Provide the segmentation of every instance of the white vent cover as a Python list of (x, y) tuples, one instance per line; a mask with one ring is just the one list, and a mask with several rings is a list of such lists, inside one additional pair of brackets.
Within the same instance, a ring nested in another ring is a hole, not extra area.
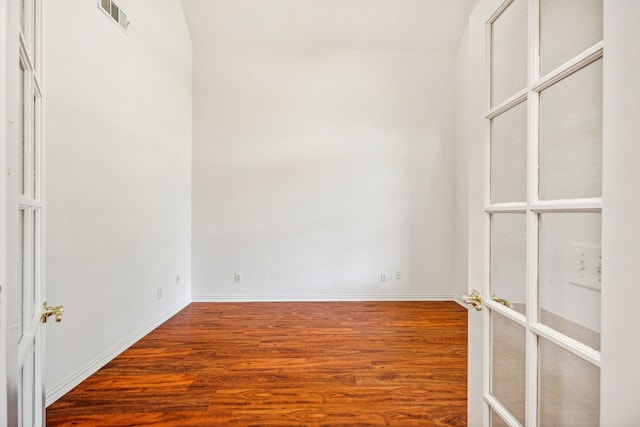
[(129, 22), (126, 13), (112, 0), (98, 0), (98, 6), (100, 10), (101, 10), (116, 23), (119, 25), (122, 30), (126, 32), (129, 26)]

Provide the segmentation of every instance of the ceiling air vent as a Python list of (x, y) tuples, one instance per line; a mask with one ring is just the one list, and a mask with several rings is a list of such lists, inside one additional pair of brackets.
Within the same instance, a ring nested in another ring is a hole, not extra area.
[(98, 3), (99, 8), (126, 33), (129, 25), (129, 22), (126, 14), (114, 1), (110, 0), (99, 0)]

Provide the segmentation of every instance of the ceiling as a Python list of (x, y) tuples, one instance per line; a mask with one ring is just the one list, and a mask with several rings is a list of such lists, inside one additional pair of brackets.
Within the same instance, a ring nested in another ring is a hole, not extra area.
[(284, 48), (303, 49), (314, 48), (360, 50), (451, 52), (455, 50), (475, 0), (181, 0), (194, 47), (205, 46), (212, 48), (246, 48), (273, 49)]

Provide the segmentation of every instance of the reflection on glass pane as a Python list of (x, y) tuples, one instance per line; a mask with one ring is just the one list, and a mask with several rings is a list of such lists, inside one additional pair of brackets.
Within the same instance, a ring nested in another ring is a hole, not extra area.
[(597, 213), (550, 213), (539, 215), (539, 314), (541, 323), (551, 327), (568, 336), (599, 350), (600, 346), (600, 324), (601, 284), (600, 280), (601, 260), (601, 215)]
[(525, 417), (525, 329), (518, 324), (495, 312), (491, 312), (491, 392), (504, 406), (508, 411), (524, 425)]
[(33, 425), (32, 420), (32, 413), (35, 401), (32, 400), (34, 396), (33, 377), (34, 361), (33, 352), (26, 355), (22, 369), (22, 377), (21, 381), (23, 385), (22, 393), (23, 393), (22, 399), (25, 404), (23, 408), (23, 425)]
[(601, 197), (602, 167), (602, 58), (541, 92), (540, 97), (540, 163), (539, 176), (540, 182), (539, 197), (543, 200)]
[(32, 174), (32, 198), (36, 200), (38, 199), (38, 182), (40, 178), (39, 168), (38, 170), (39, 145), (40, 139), (38, 133), (38, 99), (35, 95), (32, 99), (33, 99), (32, 109), (33, 111), (33, 133), (31, 138), (32, 148), (31, 161), (32, 165), (31, 165), (33, 173)]
[(32, 62), (34, 71), (38, 69), (40, 64), (39, 64), (37, 52), (38, 44), (39, 30), (38, 32), (39, 27), (37, 23), (38, 19), (38, 9), (36, 5), (34, 0), (31, 5), (32, 9), (32, 28), (30, 34), (32, 42), (31, 47), (32, 45), (31, 58)]
[(540, 0), (540, 75), (545, 75), (603, 39), (602, 11), (602, 0)]
[(491, 120), (490, 161), (491, 181), (491, 203), (512, 202), (521, 202), (526, 201), (527, 179), (527, 104), (523, 102), (502, 114)]
[(21, 367), (18, 378), (18, 415), (19, 419), (17, 425), (21, 426), (24, 425), (23, 412), (24, 414), (25, 403), (23, 395), (24, 393), (24, 385), (23, 381), (24, 375), (24, 367)]
[(25, 18), (26, 14), (25, 5), (25, 0), (20, 0), (20, 8), (19, 6), (20, 12), (20, 19), (21, 29), (24, 34), (25, 28)]
[(27, 237), (26, 220), (26, 211), (20, 208), (18, 223), (18, 251), (17, 253), (19, 257), (19, 284), (18, 288), (19, 296), (19, 317), (18, 321), (19, 329), (18, 335), (22, 337), (24, 330), (24, 301), (25, 297), (24, 292), (24, 285), (26, 281), (27, 266), (26, 265), (25, 246)]
[(39, 222), (39, 211), (35, 210), (33, 212), (33, 226), (32, 240), (33, 238), (32, 249), (33, 252), (32, 257), (32, 268), (31, 299), (29, 302), (30, 307), (36, 307), (37, 305), (36, 294), (37, 282), (39, 279), (39, 272), (38, 268), (39, 262), (39, 256), (38, 252), (39, 244), (39, 235), (40, 231)]
[(492, 296), (508, 300), (511, 304), (513, 309), (523, 314), (526, 312), (526, 216), (522, 214), (493, 214), (491, 221), (490, 276), (491, 292)]
[(490, 409), (490, 426), (493, 427), (509, 427), (509, 426), (491, 407)]
[(495, 106), (524, 88), (527, 82), (527, 0), (514, 0), (493, 23), (491, 27), (492, 36), (491, 75), (491, 105)]
[[(35, 378), (36, 370), (36, 358), (35, 354), (36, 344), (36, 339), (34, 338), (32, 342), (32, 350), (30, 356), (31, 361), (30, 366), (30, 380), (29, 384), (30, 394), (30, 402), (38, 402), (36, 399), (36, 376)], [(38, 408), (36, 404), (32, 404), (30, 409), (31, 409), (30, 415), (31, 419), (29, 425), (39, 425), (35, 422)]]
[(21, 196), (25, 193), (26, 172), (25, 168), (26, 160), (26, 126), (25, 119), (26, 121), (25, 102), (25, 80), (26, 76), (25, 69), (21, 61), (20, 63), (19, 88), (19, 110), (18, 136), (19, 148), (18, 175), (19, 182), (18, 186)]
[(586, 427), (599, 425), (600, 372), (597, 367), (543, 338), (539, 338), (539, 388), (538, 392), (539, 400), (539, 426), (577, 426)]

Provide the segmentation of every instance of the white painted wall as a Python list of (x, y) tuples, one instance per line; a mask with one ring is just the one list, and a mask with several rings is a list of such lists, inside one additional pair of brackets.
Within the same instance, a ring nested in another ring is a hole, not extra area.
[[(194, 42), (193, 241), (193, 300), (311, 300), (449, 298), (452, 294), (454, 221), (455, 91), (456, 54), (303, 48), (293, 49), (215, 49)], [(234, 283), (235, 272), (242, 273), (242, 283)], [(381, 272), (387, 272), (387, 283), (381, 283)], [(396, 271), (401, 271), (402, 280), (395, 279)]]
[[(190, 301), (191, 155), (191, 43), (179, 0), (122, 0), (118, 3), (128, 14), (131, 24), (127, 36), (98, 9), (96, 1), (45, 1), (47, 53), (47, 176), (48, 198), (47, 227), (47, 278), (49, 303), (65, 305), (64, 322), (48, 325), (46, 377), (48, 404), (67, 391), (154, 326)], [(157, 300), (157, 288), (163, 288), (164, 298)], [(176, 274), (181, 274), (181, 285), (176, 285)]]
[(468, 119), (469, 115), (468, 106), (469, 40), (468, 24), (462, 35), (457, 49), (456, 66), (456, 110), (455, 121), (456, 125), (455, 166), (455, 210), (453, 291), (455, 296), (459, 298), (462, 294), (467, 294), (468, 280), (468, 193), (469, 187), (468, 178)]

